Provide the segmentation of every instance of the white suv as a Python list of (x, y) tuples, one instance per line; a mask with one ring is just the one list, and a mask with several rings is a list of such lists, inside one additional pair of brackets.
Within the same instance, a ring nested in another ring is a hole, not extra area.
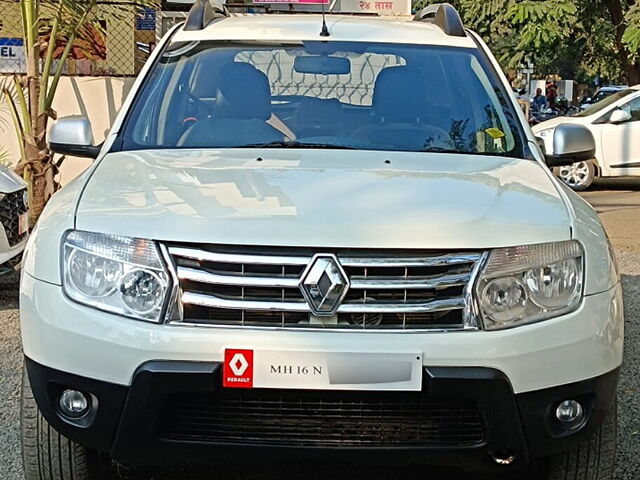
[(569, 123), (584, 126), (592, 132), (596, 143), (596, 151), (593, 159), (555, 168), (554, 172), (565, 184), (578, 191), (587, 189), (596, 177), (640, 176), (640, 84), (636, 86), (621, 90), (590, 106), (573, 117), (560, 117), (540, 123), (533, 128), (534, 133), (544, 140), (546, 151), (553, 153), (553, 135), (556, 125)]
[[(21, 288), (21, 320), (26, 371), (23, 392), (23, 448), (26, 479), (93, 478), (105, 463), (156, 464), (194, 459), (309, 458), (440, 464), (472, 470), (511, 470), (546, 461), (550, 478), (611, 480), (616, 442), (616, 389), (623, 348), (622, 296), (614, 259), (598, 217), (586, 203), (554, 179), (498, 64), (478, 35), (465, 29), (450, 5), (431, 6), (411, 21), (328, 14), (325, 31), (320, 14), (227, 16), (224, 6), (196, 2), (185, 24), (172, 30), (153, 53), (102, 147), (93, 146), (86, 118), (58, 119), (49, 136), (54, 151), (98, 157), (90, 169), (51, 199), (27, 246)], [(555, 166), (592, 157), (595, 143), (586, 128), (570, 125), (555, 128), (555, 155), (545, 160)]]

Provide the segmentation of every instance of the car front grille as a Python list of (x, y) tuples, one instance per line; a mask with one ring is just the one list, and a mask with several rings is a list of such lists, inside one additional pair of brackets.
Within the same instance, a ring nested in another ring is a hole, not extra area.
[(154, 433), (158, 438), (176, 441), (235, 444), (250, 444), (285, 446), (356, 446), (365, 447), (388, 446), (440, 447), (469, 447), (484, 443), (484, 429), (480, 414), (474, 402), (461, 400), (429, 400), (420, 392), (364, 392), (269, 390), (243, 390), (239, 389), (202, 393), (176, 393), (169, 396), (160, 412)]
[(463, 310), (466, 305), (466, 290), (482, 254), (477, 252), (412, 252), (353, 250), (321, 252), (335, 254), (350, 282), (350, 287), (336, 314), (328, 318), (314, 316), (299, 287), (301, 276), (316, 252), (304, 249), (260, 249), (254, 248), (232, 249), (227, 247), (179, 245), (168, 245), (168, 251), (174, 264), (179, 283), (182, 312), (178, 321), (192, 324), (305, 328), (376, 329), (464, 329)]
[(19, 234), (19, 217), (28, 211), (28, 207), (24, 202), (24, 189), (19, 191), (6, 194), (0, 194), (0, 219), (0, 223), (3, 227), (10, 247), (14, 246), (24, 239), (27, 233)]

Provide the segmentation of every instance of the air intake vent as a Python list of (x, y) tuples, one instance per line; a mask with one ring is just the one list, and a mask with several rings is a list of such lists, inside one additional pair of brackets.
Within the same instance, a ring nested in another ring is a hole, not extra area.
[(473, 402), (453, 399), (441, 400), (426, 399), (421, 392), (338, 392), (282, 390), (225, 390), (209, 393), (175, 394), (169, 397), (160, 414), (156, 430), (156, 437), (173, 441), (290, 446), (382, 446), (465, 447), (483, 444), (484, 430), (479, 412)]
[(26, 234), (19, 234), (19, 217), (28, 211), (28, 207), (24, 202), (24, 194), (25, 190), (18, 190), (20, 191), (6, 194), (0, 200), (0, 223), (4, 228), (9, 245), (11, 247), (17, 244), (25, 238)]

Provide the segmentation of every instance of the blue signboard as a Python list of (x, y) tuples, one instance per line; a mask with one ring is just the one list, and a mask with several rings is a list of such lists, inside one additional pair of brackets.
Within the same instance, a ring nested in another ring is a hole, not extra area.
[(156, 27), (156, 13), (155, 9), (151, 8), (142, 8), (138, 11), (138, 15), (136, 19), (136, 30), (149, 31), (154, 31)]
[(5, 73), (21, 73), (25, 71), (26, 67), (26, 61), (24, 47), (24, 43), (22, 38), (10, 38), (4, 37), (0, 39), (0, 72)]

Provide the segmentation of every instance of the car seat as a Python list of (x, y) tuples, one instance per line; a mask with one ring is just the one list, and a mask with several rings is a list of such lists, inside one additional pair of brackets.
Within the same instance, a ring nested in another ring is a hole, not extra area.
[(213, 108), (213, 118), (196, 122), (182, 137), (177, 145), (185, 147), (229, 147), (283, 141), (285, 135), (267, 123), (271, 116), (271, 94), (267, 76), (249, 63), (233, 62), (221, 67), (216, 83)]

